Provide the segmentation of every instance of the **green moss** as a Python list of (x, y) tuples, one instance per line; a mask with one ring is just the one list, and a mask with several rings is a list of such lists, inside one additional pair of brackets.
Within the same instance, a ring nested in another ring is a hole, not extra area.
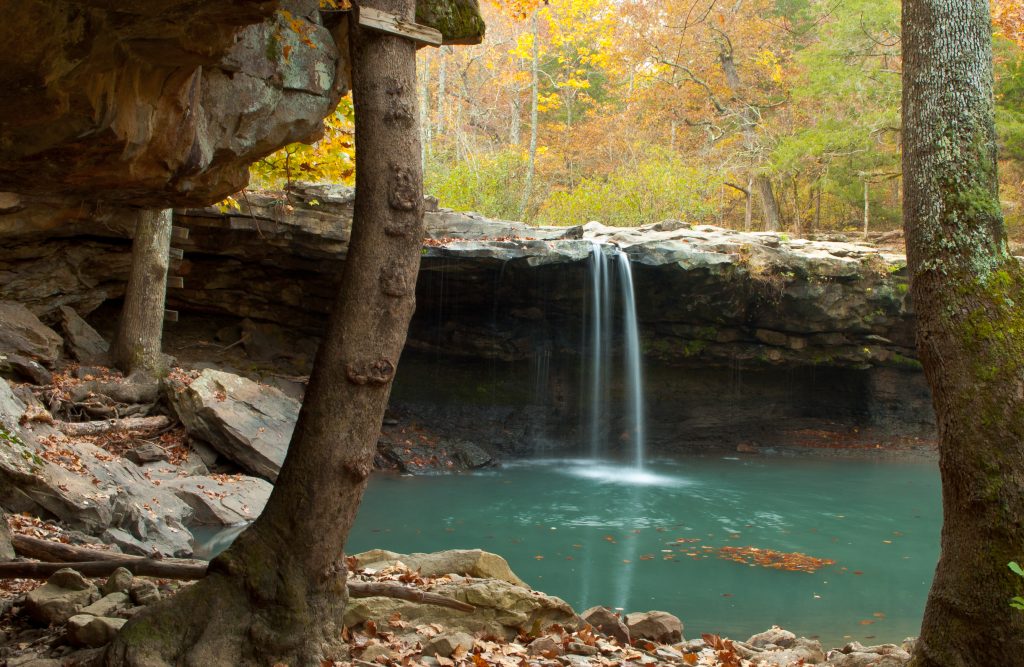
[(691, 357), (699, 355), (708, 345), (707, 341), (703, 340), (691, 340), (685, 344), (682, 350), (682, 355), (685, 357)]
[(485, 23), (480, 12), (477, 0), (419, 0), (416, 4), (416, 22), (440, 30), (445, 44), (477, 44), (482, 41), (486, 28)]
[(905, 356), (894, 352), (890, 358), (890, 362), (897, 367), (909, 369), (920, 370), (924, 369), (921, 362), (916, 359)]

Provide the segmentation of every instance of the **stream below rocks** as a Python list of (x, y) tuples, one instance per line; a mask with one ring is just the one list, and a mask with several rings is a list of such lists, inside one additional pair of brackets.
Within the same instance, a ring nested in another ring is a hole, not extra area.
[[(377, 474), (371, 481), (348, 545), (349, 554), (377, 547), (403, 553), (478, 547), (504, 556), (518, 575), (536, 589), (562, 597), (580, 612), (595, 604), (621, 608), (626, 612), (660, 609), (676, 614), (686, 623), (685, 637), (711, 632), (743, 639), (776, 623), (800, 635), (819, 638), (825, 646), (840, 646), (852, 639), (871, 645), (917, 635), (938, 552), (941, 517), (940, 484), (936, 464), (780, 458), (690, 458), (652, 461), (642, 471), (614, 461), (536, 460), (469, 474), (404, 477)], [(228, 534), (207, 535), (198, 552), (222, 549)]]

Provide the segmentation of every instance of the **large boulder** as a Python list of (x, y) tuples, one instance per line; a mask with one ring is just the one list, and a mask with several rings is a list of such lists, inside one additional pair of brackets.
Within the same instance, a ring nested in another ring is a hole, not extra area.
[(496, 554), (477, 549), (469, 550), (452, 550), (430, 553), (401, 554), (384, 550), (377, 549), (353, 555), (358, 569), (370, 568), (378, 570), (393, 566), (400, 563), (424, 577), (435, 577), (451, 574), (483, 579), (496, 579), (518, 586), (529, 589), (528, 585), (513, 572), (504, 558)]
[(74, 309), (68, 306), (61, 306), (59, 310), (61, 327), (64, 333), (66, 346), (71, 356), (78, 361), (87, 365), (93, 365), (101, 363), (106, 360), (109, 345), (98, 332), (83, 319), (79, 315)]
[(204, 476), (195, 476), (171, 479), (162, 483), (162, 487), (171, 490), (194, 511), (189, 525), (230, 526), (253, 521), (262, 511), (273, 489), (270, 483), (260, 478), (237, 475), (228, 476), (221, 475), (216, 477)]
[(622, 644), (627, 646), (630, 642), (630, 634), (628, 628), (619, 615), (607, 607), (596, 606), (586, 610), (581, 614), (581, 618), (600, 632), (616, 639)]
[(66, 627), (68, 640), (73, 646), (84, 647), (100, 647), (108, 644), (127, 621), (127, 619), (105, 617), (88, 614), (78, 614), (68, 619)]
[(63, 342), (59, 335), (40, 321), (31, 311), (21, 304), (7, 301), (0, 301), (0, 355), (15, 355), (36, 360), (46, 366), (52, 366), (60, 358)]
[(173, 407), (190, 434), (207, 442), (223, 456), (255, 475), (274, 481), (285, 458), (300, 406), (298, 402), (274, 388), (228, 373), (207, 368), (188, 384), (173, 380), (168, 383), (168, 396)]
[(667, 612), (661, 611), (650, 611), (626, 614), (625, 622), (632, 640), (645, 639), (659, 643), (676, 643), (682, 641), (683, 625), (679, 618)]
[(414, 624), (440, 623), (450, 631), (465, 632), (475, 635), (487, 634), (511, 639), (519, 633), (544, 629), (555, 623), (572, 630), (580, 627), (582, 622), (569, 605), (563, 600), (504, 581), (492, 579), (483, 579), (441, 584), (431, 587), (431, 591), (474, 605), (478, 609), (469, 613), (438, 606), (418, 604), (392, 598), (376, 597), (351, 599), (345, 611), (344, 624), (351, 627), (373, 620), (383, 627), (397, 611), (405, 621)]
[(26, 597), (26, 610), (32, 619), (43, 624), (62, 623), (82, 609), (100, 598), (99, 590), (75, 570), (66, 567), (51, 575), (45, 584), (29, 592)]

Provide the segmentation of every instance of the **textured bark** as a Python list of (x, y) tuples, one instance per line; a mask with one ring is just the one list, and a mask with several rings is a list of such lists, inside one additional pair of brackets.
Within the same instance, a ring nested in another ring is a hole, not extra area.
[(780, 210), (771, 181), (766, 175), (757, 175), (754, 179), (755, 184), (759, 192), (761, 200), (765, 226), (765, 231), (776, 231), (782, 228), (782, 219)]
[(117, 335), (111, 351), (114, 364), (127, 375), (138, 372), (153, 376), (159, 375), (164, 366), (161, 348), (172, 223), (171, 210), (138, 210), (132, 249), (132, 265)]
[(145, 430), (150, 431), (165, 428), (172, 424), (168, 417), (160, 415), (149, 417), (134, 417), (84, 422), (67, 422), (59, 421), (54, 423), (55, 427), (63, 433), (70, 436), (92, 436), (116, 432), (122, 432), (132, 430)]
[(918, 345), (939, 422), (944, 518), (940, 557), (924, 615), (920, 641), (912, 663), (917, 666), (1018, 665), (1024, 652), (1024, 614), (1009, 607), (1009, 598), (1022, 593), (1021, 580), (1007, 570), (1007, 562), (1024, 557), (1024, 315), (1024, 276), (1018, 261), (1009, 255), (998, 198), (992, 88), (991, 29), (986, 0), (903, 0), (904, 89), (904, 220), (913, 298), (918, 315)]
[[(356, 131), (359, 158), (353, 230), (340, 288), (285, 461), (264, 513), (228, 550), (210, 564), (210, 575), (167, 603), (151, 609), (127, 623), (105, 656), (107, 665), (266, 665), (280, 662), (295, 667), (315, 665), (340, 654), (341, 621), (346, 601), (346, 571), (342, 550), (371, 470), (379, 429), (412, 312), (423, 230), (422, 171), (416, 104), (415, 44), (400, 38), (355, 27), (351, 33)], [(381, 0), (363, 3), (412, 21), (415, 6), (412, 0)]]
[(530, 95), (531, 93), (531, 123), (527, 170), (522, 197), (519, 209), (519, 219), (524, 220), (532, 196), (533, 184), (535, 176), (538, 141), (539, 106), (539, 67), (538, 24), (536, 10), (531, 18), (531, 29), (533, 37), (532, 50)]

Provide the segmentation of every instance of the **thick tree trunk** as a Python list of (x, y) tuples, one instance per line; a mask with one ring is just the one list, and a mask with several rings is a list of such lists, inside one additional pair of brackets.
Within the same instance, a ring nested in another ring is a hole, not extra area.
[[(340, 654), (341, 621), (346, 601), (346, 571), (342, 550), (371, 470), (377, 437), (412, 312), (423, 233), (422, 171), (416, 108), (415, 45), (409, 40), (354, 27), (351, 41), (358, 164), (353, 231), (339, 291), (282, 470), (262, 516), (225, 552), (210, 564), (210, 575), (171, 600), (129, 621), (110, 648), (107, 665), (271, 665), (279, 662), (295, 667), (317, 665)], [(362, 3), (413, 20), (414, 0), (376, 0)]]
[(761, 201), (765, 227), (765, 231), (776, 231), (782, 228), (782, 218), (778, 203), (776, 199), (771, 181), (766, 175), (758, 175), (754, 177), (755, 185), (759, 192)]
[(1024, 592), (1021, 580), (1007, 569), (1007, 562), (1024, 558), (1024, 314), (1024, 279), (1019, 262), (1008, 253), (999, 202), (993, 112), (990, 18), (987, 0), (903, 0), (904, 219), (913, 297), (918, 317), (918, 350), (931, 388), (939, 426), (944, 518), (940, 557), (927, 604), (920, 639), (913, 663), (917, 666), (1019, 665), (1024, 655), (1024, 614), (1009, 607), (1009, 599)]
[(172, 224), (172, 210), (143, 210), (138, 210), (132, 249), (132, 264), (117, 334), (111, 351), (114, 365), (128, 375), (138, 372), (157, 377), (166, 369), (161, 349)]

